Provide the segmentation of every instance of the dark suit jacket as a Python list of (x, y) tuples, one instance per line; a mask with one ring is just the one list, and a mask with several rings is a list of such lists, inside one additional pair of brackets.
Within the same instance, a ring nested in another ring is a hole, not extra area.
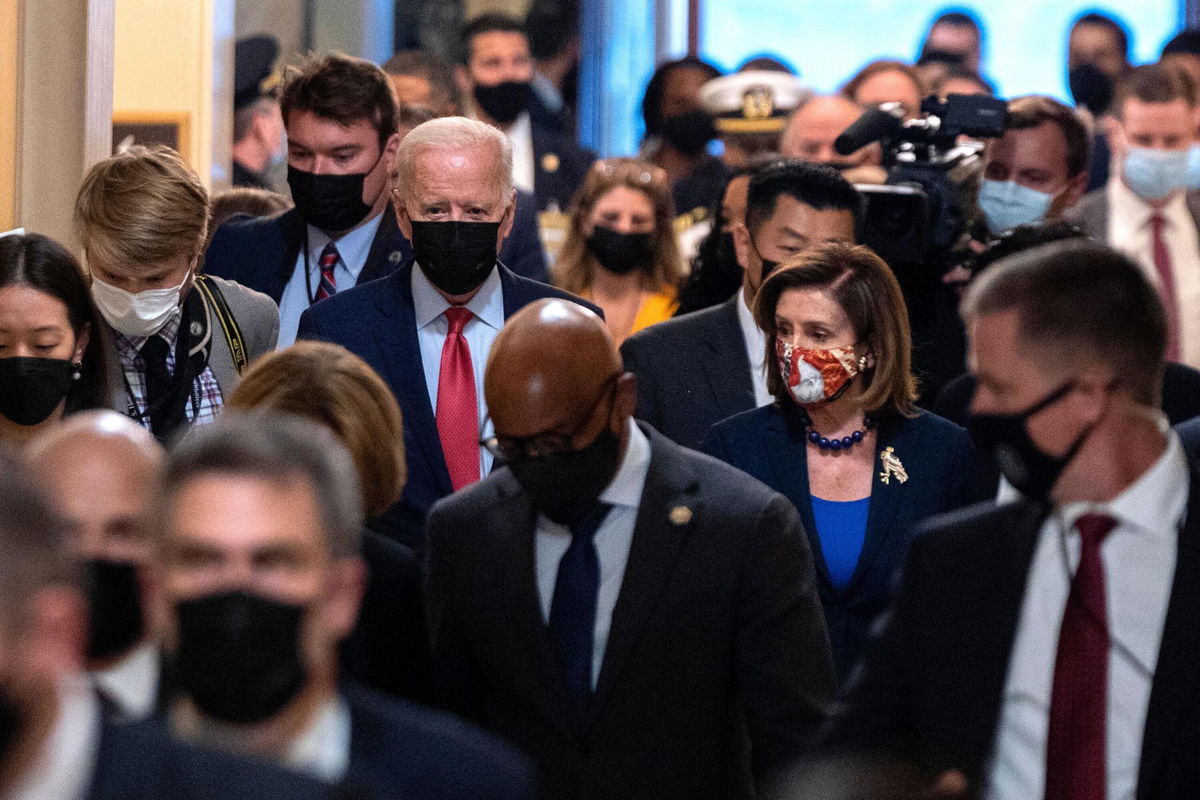
[[(242, 214), (232, 216), (218, 228), (205, 255), (204, 271), (208, 274), (231, 279), (271, 296), (278, 305), (287, 282), (293, 274), (305, 233), (305, 223), (295, 208), (267, 217), (253, 217)], [(501, 261), (518, 274), (544, 282), (548, 280), (548, 270), (537, 227), (536, 210), (532, 194), (518, 192), (514, 226), (499, 255)], [(389, 206), (385, 211), (356, 285), (386, 276), (412, 257), (411, 245), (400, 231), (393, 211)]]
[[(826, 741), (830, 748), (885, 749), (933, 770), (960, 769), (977, 789), (992, 750), (1013, 643), (1042, 514), (1036, 506), (1023, 501), (1002, 506), (981, 505), (936, 520), (913, 542), (895, 603), (879, 633), (869, 645), (864, 670), (857, 677)], [(1200, 475), (1193, 466), (1186, 524), (1179, 536), (1177, 564), (1146, 719), (1136, 797), (1151, 800), (1195, 796), (1200, 775), (1200, 659), (1195, 632), (1200, 624)]]
[(1200, 461), (1200, 418), (1194, 418), (1177, 425), (1175, 429), (1178, 434), (1185, 449), (1189, 456), (1195, 460)]
[(969, 478), (974, 457), (968, 434), (960, 427), (925, 411), (914, 418), (885, 418), (879, 422), (876, 454), (891, 446), (909, 475), (903, 484), (893, 477), (885, 485), (876, 474), (872, 480), (866, 535), (851, 581), (840, 590), (834, 588), (823, 553), (812, 508), (807, 469), (807, 444), (803, 422), (793, 406), (770, 405), (737, 415), (714, 426), (702, 444), (702, 450), (738, 468), (787, 496), (799, 511), (814, 558), (818, 585), (839, 678), (843, 680), (859, 659), (871, 622), (886, 608), (891, 596), (892, 582), (905, 557), (918, 523), (927, 517), (971, 502)]
[(422, 800), (526, 800), (534, 796), (531, 764), (510, 746), (451, 716), (351, 686), (343, 686), (341, 693), (349, 707), (351, 719), (350, 767), (344, 784), (349, 797), (361, 796), (384, 800), (418, 798)]
[(531, 125), (534, 157), (534, 193), (536, 197), (536, 210), (544, 211), (553, 206), (563, 213), (567, 212), (572, 198), (584, 179), (596, 156), (594, 152), (581, 148), (571, 138), (535, 123)]
[(429, 517), (428, 585), (434, 680), (443, 703), (523, 748), (542, 769), (546, 798), (601, 800), (739, 798), (752, 797), (752, 783), (800, 751), (822, 718), (834, 684), (827, 640), (814, 586), (811, 558), (796, 512), (785, 498), (713, 459), (685, 449), (644, 426), (650, 438), (651, 461), (594, 698), (585, 709), (573, 703), (566, 693), (540, 611), (534, 568), (535, 510), (508, 467), (440, 502)]
[(299, 800), (337, 797), (331, 788), (306, 777), (272, 766), (226, 754), (202, 749), (173, 740), (159, 721), (148, 721), (115, 725), (107, 724), (102, 728), (94, 775), (87, 800), (212, 800), (218, 798), (234, 800)]
[(350, 636), (341, 643), (339, 657), (342, 673), (365, 686), (419, 702), (428, 701), (428, 648), (420, 562), (413, 550), (375, 531), (363, 530), (362, 553), (368, 568), (368, 584), (362, 600), (358, 621)]
[(725, 418), (753, 408), (755, 399), (744, 337), (738, 320), (736, 295), (720, 305), (671, 319), (645, 329), (626, 339), (621, 348), (625, 369), (638, 375), (638, 402), (636, 416), (681, 445), (697, 449), (711, 426)]
[[(425, 381), (415, 323), (411, 283), (411, 260), (385, 279), (345, 290), (307, 309), (300, 318), (298, 338), (330, 341), (342, 345), (364, 359), (389, 385), (402, 408), (408, 479), (399, 504), (378, 527), (419, 552), (423, 549), (422, 525), (426, 514), (435, 501), (453, 491)], [(555, 288), (514, 275), (504, 267), (499, 266), (506, 318), (534, 300), (551, 297), (575, 301), (603, 316), (596, 306)]]

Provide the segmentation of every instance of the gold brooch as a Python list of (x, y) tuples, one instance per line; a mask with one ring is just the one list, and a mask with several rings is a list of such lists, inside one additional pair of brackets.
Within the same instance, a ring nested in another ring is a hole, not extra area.
[(891, 446), (888, 446), (881, 452), (880, 457), (883, 469), (880, 475), (881, 482), (889, 485), (891, 476), (895, 476), (899, 483), (904, 484), (908, 479), (908, 475), (903, 465)]
[(688, 524), (691, 520), (693, 516), (692, 510), (686, 506), (676, 506), (670, 510), (669, 517), (671, 523), (677, 526), (682, 526)]

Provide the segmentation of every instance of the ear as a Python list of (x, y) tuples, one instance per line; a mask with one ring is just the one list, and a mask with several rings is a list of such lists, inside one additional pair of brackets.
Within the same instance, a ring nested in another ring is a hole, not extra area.
[(72, 357), (72, 361), (77, 363), (82, 361), (85, 352), (91, 336), (91, 328), (90, 323), (85, 323), (81, 328), (77, 337), (76, 345)]
[(412, 228), (411, 219), (406, 208), (404, 196), (404, 192), (402, 190), (399, 196), (393, 195), (392, 200), (396, 215), (398, 227), (403, 235), (411, 242), (412, 240)]
[(340, 558), (333, 562), (329, 571), (326, 590), (320, 609), (324, 628), (337, 641), (344, 639), (353, 629), (357, 621), (363, 595), (368, 578), (366, 563), (361, 557)]
[(165, 583), (164, 567), (161, 562), (164, 557), (163, 553), (156, 553), (148, 566), (138, 571), (140, 588), (144, 606), (144, 615), (149, 636), (160, 640), (167, 644), (169, 650), (173, 648), (176, 640), (174, 621), (173, 605), (166, 592)]
[(499, 233), (499, 239), (497, 243), (497, 249), (499, 250), (504, 241), (509, 235), (514, 224), (517, 199), (517, 193), (515, 187), (511, 192), (508, 205), (500, 222)]
[(636, 374), (631, 372), (625, 372), (617, 380), (613, 409), (614, 415), (618, 416), (622, 422), (635, 414), (637, 403), (638, 378)]
[(741, 222), (737, 222), (732, 225), (731, 229), (733, 236), (735, 251), (738, 263), (744, 272), (750, 269), (751, 255), (752, 245), (750, 235), (747, 226)]
[(87, 639), (87, 619), (86, 602), (80, 592), (67, 586), (50, 585), (36, 591), (29, 601), (30, 640), (34, 645), (34, 657), (47, 673), (63, 675), (76, 671), (81, 667)]
[(1114, 377), (1110, 371), (1097, 365), (1091, 365), (1076, 375), (1074, 381), (1078, 390), (1073, 393), (1077, 415), (1089, 421), (1096, 421), (1102, 418), (1107, 412), (1111, 396)]
[(1108, 146), (1116, 161), (1117, 158), (1123, 158), (1127, 148), (1127, 143), (1123, 134), (1123, 129), (1120, 121), (1111, 116), (1106, 116), (1101, 122)]
[(461, 96), (465, 99), (470, 97), (473, 87), (472, 82), (468, 68), (464, 65), (460, 65), (455, 66), (454, 75), (455, 82), (457, 85)]
[(1070, 179), (1062, 193), (1060, 200), (1060, 211), (1066, 210), (1076, 205), (1086, 192), (1089, 176), (1088, 172), (1084, 171)]

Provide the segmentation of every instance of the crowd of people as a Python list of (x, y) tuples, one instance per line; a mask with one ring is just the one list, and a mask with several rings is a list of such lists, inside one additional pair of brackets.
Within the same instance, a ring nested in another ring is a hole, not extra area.
[[(946, 183), (896, 187), (904, 139), (951, 101), (994, 92), (979, 67), (983, 35), (974, 17), (955, 10), (935, 18), (917, 60), (869, 62), (835, 94), (815, 94), (784, 60), (759, 56), (727, 76), (696, 56), (663, 63), (646, 85), (641, 153), (600, 159), (577, 145), (571, 80), (581, 47), (571, 4), (536, 2), (527, 21), (487, 13), (465, 26), (462, 64), (407, 50), (381, 66), (338, 53), (308, 54), (276, 80), (277, 46), (265, 36), (239, 43), (234, 159), (241, 187), (214, 198), (177, 152), (136, 145), (91, 166), (73, 209), (83, 259), (38, 232), (0, 236), (0, 799), (472, 798), (572, 800), (837, 797), (1182, 798), (1200, 786), (1200, 244), (1200, 31), (1179, 33), (1156, 63), (1132, 67), (1123, 24), (1091, 12), (1071, 26), (1068, 66), (1075, 108), (1042, 94), (1007, 99), (1002, 133), (981, 141), (968, 132), (934, 141), (953, 166)], [(925, 238), (937, 223), (912, 214), (881, 235), (880, 218), (912, 209), (910, 195), (959, 225), (944, 248), (896, 259), (888, 236)], [(889, 133), (848, 147), (842, 134), (873, 108)], [(285, 165), (288, 195), (272, 191), (272, 164)]]

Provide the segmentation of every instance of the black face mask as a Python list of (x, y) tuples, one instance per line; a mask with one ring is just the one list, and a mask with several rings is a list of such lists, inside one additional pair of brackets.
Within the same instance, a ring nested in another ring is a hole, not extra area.
[(586, 242), (588, 249), (604, 269), (619, 275), (624, 275), (639, 269), (648, 267), (652, 264), (654, 249), (654, 235), (650, 233), (622, 233), (601, 225), (596, 225)]
[(414, 256), (423, 273), (434, 286), (449, 295), (462, 295), (473, 291), (481, 285), (495, 266), (497, 254), (497, 241), (500, 222), (412, 221), (412, 243)]
[(704, 150), (708, 142), (715, 138), (716, 132), (711, 116), (701, 110), (695, 110), (684, 114), (666, 118), (663, 122), (662, 135), (665, 141), (676, 150), (688, 155), (697, 155)]
[(85, 564), (90, 627), (87, 654), (88, 659), (105, 659), (126, 652), (141, 640), (144, 632), (144, 619), (136, 565), (128, 562), (118, 562), (101, 559), (90, 559)]
[(304, 171), (289, 165), (287, 179), (296, 208), (305, 222), (327, 233), (338, 233), (350, 230), (364, 220), (373, 208), (362, 200), (365, 180), (369, 172), (343, 175), (313, 173)]
[(1082, 431), (1065, 453), (1058, 457), (1048, 455), (1034, 443), (1028, 432), (1026, 421), (1033, 415), (1062, 399), (1075, 385), (1070, 381), (1023, 411), (1010, 414), (972, 414), (968, 420), (968, 428), (977, 448), (992, 455), (1007, 480), (1028, 499), (1044, 502), (1063, 471), (1073, 458), (1091, 430), (1091, 426)]
[(778, 267), (781, 262), (766, 259), (762, 257), (756, 243), (751, 238), (751, 244), (755, 253), (759, 257), (761, 264), (761, 270), (758, 283), (755, 289), (755, 293), (761, 287), (771, 273)]
[(528, 108), (532, 95), (532, 84), (527, 81), (506, 81), (490, 86), (476, 84), (473, 91), (474, 98), (484, 113), (499, 124), (509, 124)]
[(245, 592), (237, 591), (201, 597), (177, 603), (178, 644), (175, 663), (181, 687), (204, 715), (228, 723), (249, 724), (259, 722), (277, 713), (298, 695), (307, 679), (307, 670), (301, 656), (300, 628), (306, 609)]
[(1091, 63), (1083, 63), (1068, 72), (1068, 81), (1071, 94), (1077, 106), (1084, 106), (1096, 116), (1103, 114), (1108, 108), (1113, 98), (1114, 90), (1114, 82), (1108, 75)]
[(618, 466), (620, 442), (618, 435), (606, 428), (585, 448), (511, 462), (509, 466), (524, 490), (529, 493), (534, 507), (555, 523), (570, 525), (582, 519), (594, 506), (600, 495), (616, 473)]
[(45, 421), (66, 397), (71, 387), (75, 369), (70, 360), (19, 356), (0, 359), (0, 414), (18, 425), (34, 425)]

